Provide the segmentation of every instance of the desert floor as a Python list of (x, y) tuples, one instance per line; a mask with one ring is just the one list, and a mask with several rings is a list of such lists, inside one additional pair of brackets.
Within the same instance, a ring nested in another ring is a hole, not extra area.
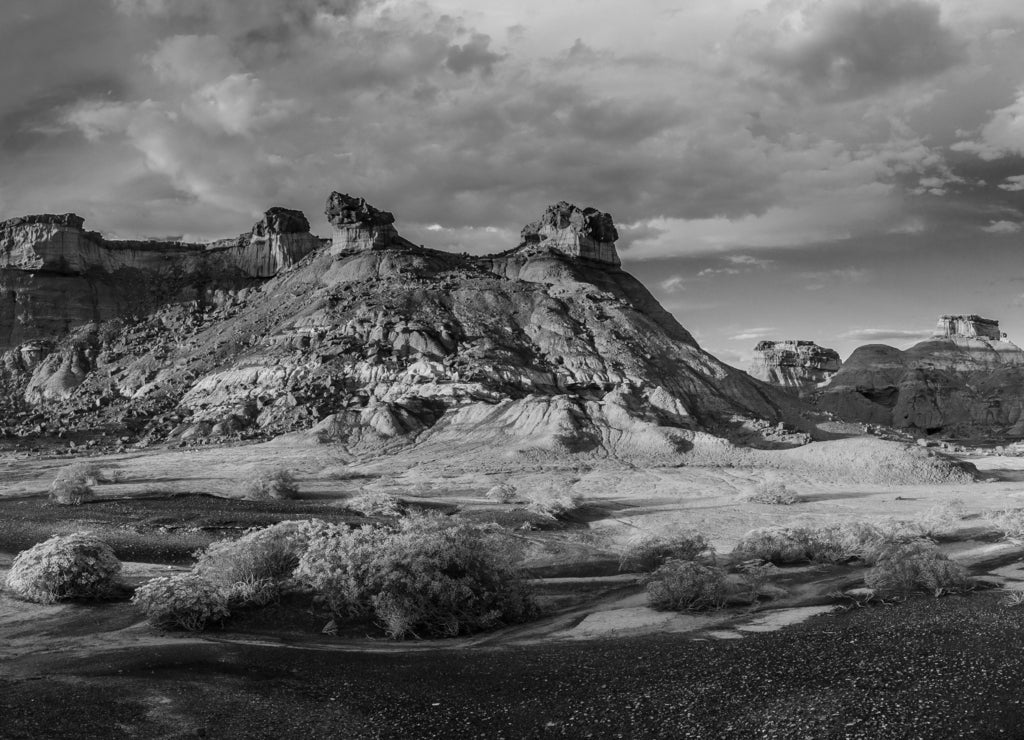
[[(119, 468), (119, 482), (98, 486), (99, 501), (71, 509), (47, 505), (44, 491), (64, 459), (0, 458), (0, 578), (17, 552), (56, 533), (89, 530), (109, 540), (123, 560), (128, 583), (187, 568), (192, 552), (227, 534), (285, 519), (316, 517), (337, 521), (357, 521), (343, 501), (357, 491), (387, 491), (418, 507), (456, 511), (476, 520), (531, 526), (516, 531), (527, 546), (528, 566), (548, 613), (535, 622), (461, 640), (390, 643), (367, 624), (330, 636), (319, 633), (325, 619), (303, 604), (282, 603), (264, 613), (239, 616), (220, 630), (197, 636), (155, 632), (127, 603), (30, 605), (0, 594), (0, 737), (614, 737), (1024, 737), (1020, 676), (1024, 664), (1024, 609), (1002, 605), (1007, 591), (1024, 589), (1024, 546), (1001, 538), (983, 518), (987, 511), (1024, 507), (1024, 458), (991, 456), (972, 458), (985, 479), (977, 483), (921, 486), (842, 486), (779, 471), (685, 468), (637, 469), (606, 463), (568, 469), (546, 466), (509, 473), (438, 473), (437, 469), (392, 470), (338, 459), (323, 449), (275, 444), (204, 450), (130, 454), (104, 459)], [(833, 594), (860, 583), (864, 570), (850, 566), (781, 567), (758, 605), (706, 613), (674, 614), (650, 610), (637, 576), (617, 573), (618, 552), (637, 533), (684, 527), (705, 533), (720, 552), (728, 552), (745, 531), (772, 523), (928, 518), (939, 508), (959, 513), (939, 538), (943, 549), (979, 575), (981, 587), (973, 593), (859, 608)], [(553, 485), (583, 494), (586, 505), (567, 522), (554, 523), (483, 496), (499, 481), (528, 486)], [(302, 493), (299, 501), (251, 502), (231, 499), (254, 466), (280, 464), (297, 470)], [(748, 503), (744, 496), (765, 477), (783, 481), (805, 500), (789, 507)]]

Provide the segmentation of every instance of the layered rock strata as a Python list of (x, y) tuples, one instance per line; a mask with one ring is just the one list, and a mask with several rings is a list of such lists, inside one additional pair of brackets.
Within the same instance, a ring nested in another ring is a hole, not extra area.
[(838, 353), (832, 349), (821, 347), (812, 341), (803, 340), (759, 341), (754, 350), (754, 356), (748, 371), (751, 376), (763, 381), (798, 393), (817, 388), (828, 382), (835, 373), (839, 370), (841, 363)]
[(1024, 436), (1024, 351), (1014, 344), (1003, 339), (997, 322), (976, 317), (944, 317), (939, 320), (941, 335), (917, 344), (905, 351), (884, 345), (868, 345), (855, 350), (819, 396), (818, 405), (847, 419), (910, 429), (920, 433), (967, 437), (988, 436)]
[(522, 248), (541, 246), (559, 251), (566, 256), (596, 261), (618, 267), (620, 263), (615, 246), (618, 235), (611, 215), (590, 207), (581, 209), (565, 200), (547, 208), (539, 220), (529, 224), (522, 230)]
[(566, 221), (552, 220), (550, 228), (605, 244), (605, 251), (571, 254), (549, 238), (525, 248), (478, 258), (417, 247), (390, 232), (394, 217), (350, 196), (335, 194), (327, 205), (335, 229), (366, 229), (373, 247), (317, 250), (294, 269), (244, 291), (230, 291), (206, 302), (167, 305), (134, 321), (91, 323), (39, 353), (27, 346), (11, 353), (7, 387), (35, 407), (9, 415), (21, 424), (38, 423), (67, 432), (123, 423), (127, 439), (188, 444), (206, 440), (261, 439), (301, 431), (357, 454), (378, 454), (393, 449), (463, 449), (493, 461), (583, 455), (677, 464), (730, 441), (767, 446), (802, 444), (807, 437), (794, 429), (803, 422), (796, 401), (708, 355), (644, 287), (612, 261), (614, 226), (595, 210), (559, 204), (544, 214), (569, 213)]

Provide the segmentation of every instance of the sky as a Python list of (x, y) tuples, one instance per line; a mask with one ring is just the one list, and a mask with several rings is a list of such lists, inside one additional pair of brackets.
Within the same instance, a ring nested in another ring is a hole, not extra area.
[(320, 235), (330, 234), (322, 209), (331, 190), (351, 193), (395, 214), (402, 235), (434, 248), (483, 253), (515, 247), (521, 227), (559, 199), (611, 212), (618, 226), (622, 261), (711, 353), (742, 368), (761, 339), (811, 339), (846, 356), (861, 344), (881, 342), (904, 348), (929, 335), (940, 313), (976, 313), (999, 320), (1010, 339), (1024, 345), (1024, 2), (1004, 0), (429, 0), (5, 0), (0, 7), (0, 217), (73, 210), (110, 238), (181, 236), (198, 241), (241, 233), (273, 204), (302, 209)]

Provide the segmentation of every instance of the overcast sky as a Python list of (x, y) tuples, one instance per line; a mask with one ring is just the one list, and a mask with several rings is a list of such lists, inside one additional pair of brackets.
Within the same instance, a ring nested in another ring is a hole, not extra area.
[(742, 367), (760, 338), (811, 338), (846, 355), (860, 343), (883, 342), (904, 348), (929, 333), (940, 313), (978, 313), (999, 319), (1012, 340), (1024, 344), (1024, 6), (1019, 0), (501, 0), (4, 0), (0, 8), (0, 217), (73, 210), (110, 237), (181, 235), (201, 239), (240, 233), (272, 204), (301, 208), (324, 236), (323, 200), (335, 188), (395, 212), (403, 235), (429, 246), (481, 253), (508, 248), (547, 203), (565, 199), (611, 212), (620, 228), (622, 260), (711, 352)]

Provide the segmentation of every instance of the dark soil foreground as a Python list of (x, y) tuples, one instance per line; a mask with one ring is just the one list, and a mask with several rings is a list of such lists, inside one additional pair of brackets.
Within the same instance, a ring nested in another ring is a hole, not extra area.
[(994, 593), (912, 601), (814, 619), (801, 625), (731, 641), (705, 641), (666, 635), (626, 639), (486, 648), (370, 652), (334, 650), (310, 643), (275, 647), (211, 641), (104, 653), (72, 662), (57, 655), (31, 655), (11, 662), (0, 678), (0, 735), (5, 738), (242, 738), (458, 738), (583, 737), (750, 738), (1024, 738), (1024, 610), (1000, 606)]

